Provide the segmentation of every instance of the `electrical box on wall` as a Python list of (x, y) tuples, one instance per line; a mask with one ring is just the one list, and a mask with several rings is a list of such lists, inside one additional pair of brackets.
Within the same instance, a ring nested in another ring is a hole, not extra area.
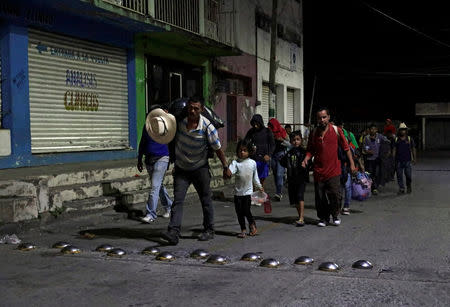
[(8, 129), (0, 129), (0, 156), (7, 156), (11, 155), (11, 141), (10, 130)]

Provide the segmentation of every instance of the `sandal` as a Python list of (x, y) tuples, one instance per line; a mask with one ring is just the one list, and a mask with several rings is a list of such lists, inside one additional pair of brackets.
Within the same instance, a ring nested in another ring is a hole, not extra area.
[(239, 238), (245, 238), (246, 237), (246, 233), (247, 232), (243, 231), (236, 236)]
[(255, 236), (257, 233), (258, 232), (255, 224), (251, 224), (249, 228), (250, 228), (250, 232), (249, 235), (251, 236)]

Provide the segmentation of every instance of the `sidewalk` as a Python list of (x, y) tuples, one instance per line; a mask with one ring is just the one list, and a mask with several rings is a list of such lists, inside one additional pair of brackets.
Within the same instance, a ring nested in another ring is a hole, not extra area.
[[(139, 237), (138, 233), (143, 230), (142, 237), (148, 238), (150, 236), (159, 237), (159, 232), (165, 230), (169, 220), (161, 217), (151, 224), (144, 224), (137, 220), (141, 210), (145, 210), (142, 204), (130, 212), (118, 212), (112, 208), (103, 209), (94, 212), (88, 211), (73, 213), (64, 213), (57, 217), (47, 216), (36, 220), (7, 224), (0, 227), (0, 235), (15, 234), (24, 240), (34, 242), (43, 240), (44, 244), (48, 246), (52, 244), (50, 238), (45, 238), (49, 234), (60, 233), (59, 239), (53, 239), (58, 241), (78, 235), (80, 231), (88, 231), (94, 234), (109, 236), (108, 234), (94, 229), (127, 229), (126, 231), (134, 232), (133, 238)], [(215, 225), (218, 232), (224, 231), (222, 225), (226, 225), (226, 231), (233, 233), (238, 231), (239, 227), (234, 209), (233, 196), (233, 185), (229, 184), (217, 189), (213, 189), (213, 200), (215, 212)], [(202, 228), (202, 209), (196, 193), (186, 196), (183, 223), (183, 232), (187, 229), (195, 229), (199, 233)], [(263, 219), (277, 218), (275, 216), (291, 216), (293, 225), (296, 217), (296, 209), (290, 207), (287, 195), (287, 189), (285, 189), (285, 197), (279, 202), (272, 202), (273, 214), (265, 214), (262, 207), (252, 206), (253, 215), (263, 216)], [(309, 184), (305, 195), (306, 203), (306, 208), (313, 209), (313, 185)], [(274, 192), (273, 177), (270, 175), (265, 185), (266, 192), (271, 196)], [(125, 238), (130, 235), (123, 233)], [(313, 221), (314, 217), (308, 220)]]

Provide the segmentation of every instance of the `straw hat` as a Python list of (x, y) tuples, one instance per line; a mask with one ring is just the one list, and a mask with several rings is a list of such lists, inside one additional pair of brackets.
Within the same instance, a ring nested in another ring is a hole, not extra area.
[(408, 128), (404, 122), (402, 122), (401, 124), (400, 122), (399, 129), (408, 129)]
[(163, 109), (158, 108), (151, 111), (148, 115), (146, 119), (146, 129), (150, 137), (156, 142), (162, 144), (167, 144), (172, 141), (175, 135), (176, 131), (176, 119), (171, 113), (166, 113)]

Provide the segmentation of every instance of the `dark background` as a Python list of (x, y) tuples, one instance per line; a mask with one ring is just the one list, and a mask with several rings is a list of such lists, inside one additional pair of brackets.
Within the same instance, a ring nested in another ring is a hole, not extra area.
[[(448, 102), (450, 95), (450, 46), (444, 46), (450, 43), (450, 17), (444, 1), (411, 2), (402, 0), (380, 1), (362, 1), (354, 0), (338, 1), (304, 0), (304, 52), (305, 74), (305, 118), (307, 122), (315, 75), (316, 81), (313, 110), (318, 106), (328, 106), (333, 115), (347, 121), (384, 121), (385, 117), (412, 122), (417, 121), (415, 114), (415, 103), (440, 102)], [(374, 8), (415, 29), (433, 38), (428, 38), (378, 13)]]

